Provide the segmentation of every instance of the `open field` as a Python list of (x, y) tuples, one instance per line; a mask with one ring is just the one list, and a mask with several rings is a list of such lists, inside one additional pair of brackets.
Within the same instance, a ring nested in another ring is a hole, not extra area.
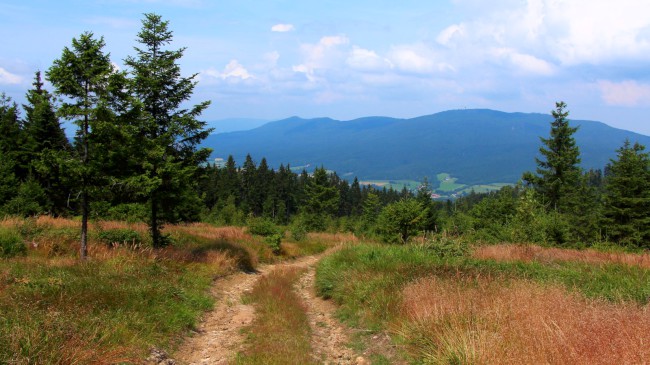
[(77, 259), (79, 228), (79, 221), (41, 217), (37, 219), (7, 219), (0, 221), (0, 240), (17, 239), (27, 243), (26, 254), (0, 260), (0, 363), (68, 364), (75, 363), (139, 363), (146, 357), (151, 347), (173, 350), (184, 333), (196, 327), (199, 316), (214, 305), (209, 289), (215, 279), (233, 272), (254, 270), (259, 263), (278, 262), (288, 258), (322, 251), (349, 237), (345, 235), (315, 235), (302, 242), (283, 241), (280, 255), (274, 254), (261, 237), (252, 236), (240, 227), (215, 227), (207, 224), (169, 225), (163, 231), (172, 238), (172, 244), (163, 249), (151, 250), (146, 225), (117, 222), (95, 222), (90, 226), (89, 258), (85, 263)]
[(416, 363), (493, 364), (549, 363), (553, 364), (646, 363), (650, 360), (650, 304), (650, 270), (647, 266), (647, 254), (607, 253), (534, 247), (530, 250), (500, 246), (496, 248), (482, 247), (464, 255), (458, 255), (462, 251), (428, 246), (382, 246), (369, 244), (346, 248), (323, 260), (318, 268), (317, 283), (321, 295), (330, 297), (340, 304), (339, 316), (349, 323), (391, 332), (393, 340), (405, 357)]
[[(447, 173), (441, 173), (436, 175), (437, 182), (432, 185), (437, 186), (434, 190), (434, 193), (440, 195), (440, 199), (450, 199), (454, 198), (458, 195), (465, 195), (472, 192), (481, 193), (496, 191), (507, 185), (513, 185), (506, 183), (497, 183), (478, 185), (469, 185), (458, 183), (458, 179), (453, 177)], [(381, 188), (391, 188), (400, 191), (404, 188), (414, 192), (423, 182), (412, 180), (364, 180), (359, 183), (365, 185), (372, 185)]]
[(459, 179), (452, 177), (447, 173), (441, 173), (436, 176), (439, 183), (439, 187), (435, 191), (443, 193), (448, 193), (459, 190), (467, 186), (463, 184), (458, 184), (455, 182)]
[(363, 185), (371, 185), (376, 186), (380, 188), (392, 188), (395, 190), (400, 191), (405, 188), (408, 190), (415, 191), (419, 187), (421, 183), (417, 181), (411, 180), (364, 180), (359, 183)]

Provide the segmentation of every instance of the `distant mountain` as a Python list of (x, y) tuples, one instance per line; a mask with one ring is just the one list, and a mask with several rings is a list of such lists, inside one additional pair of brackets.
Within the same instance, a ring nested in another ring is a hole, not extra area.
[(268, 120), (257, 119), (243, 118), (231, 118), (227, 119), (223, 119), (214, 121), (207, 122), (209, 128), (214, 128), (214, 133), (224, 133), (238, 131), (245, 131), (253, 129), (261, 126), (269, 122)]
[[(205, 139), (204, 145), (213, 148), (213, 157), (226, 157), (231, 154), (240, 165), (249, 152), (257, 162), (264, 156), (272, 167), (280, 164), (324, 166), (341, 174), (368, 180), (420, 180), (425, 176), (432, 180), (441, 172), (449, 173), (464, 184), (473, 185), (498, 182), (511, 183), (518, 181), (524, 171), (536, 169), (535, 157), (539, 155), (540, 137), (548, 137), (552, 116), (541, 114), (510, 113), (481, 109), (447, 111), (411, 119), (399, 119), (383, 117), (370, 117), (346, 121), (339, 121), (327, 118), (303, 119), (296, 117), (269, 123), (249, 131), (214, 134)], [(580, 148), (583, 168), (604, 168), (626, 138), (650, 146), (650, 137), (611, 127), (596, 121), (571, 120), (572, 125), (580, 127), (575, 136)]]

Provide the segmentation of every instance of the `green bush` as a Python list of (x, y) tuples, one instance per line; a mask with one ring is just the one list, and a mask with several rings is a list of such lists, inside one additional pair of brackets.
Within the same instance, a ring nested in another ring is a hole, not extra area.
[(142, 240), (138, 232), (131, 229), (108, 229), (110, 230), (99, 231), (98, 236), (99, 240), (110, 246), (117, 244), (126, 244), (137, 245), (142, 243)]
[(282, 230), (274, 222), (267, 218), (262, 218), (252, 217), (248, 219), (248, 232), (252, 234), (267, 237), (272, 236), (276, 234), (282, 236)]
[(424, 208), (421, 203), (414, 199), (404, 199), (388, 205), (382, 209), (377, 220), (377, 230), (383, 240), (389, 243), (405, 243), (422, 228), (428, 213), (428, 208)]
[(469, 253), (469, 245), (464, 241), (460, 239), (452, 239), (448, 237), (439, 237), (426, 241), (425, 247), (432, 251), (438, 256), (442, 258), (457, 257), (463, 257)]
[(20, 235), (16, 232), (9, 230), (0, 230), (0, 256), (5, 258), (12, 257), (19, 255), (25, 255), (27, 248), (22, 239)]
[(265, 240), (266, 243), (273, 252), (275, 254), (279, 254), (281, 251), (281, 245), (280, 247), (282, 236), (281, 234), (274, 234), (266, 237)]
[(296, 241), (301, 241), (305, 239), (307, 234), (307, 229), (304, 223), (300, 220), (296, 220), (292, 225), (290, 230), (291, 234), (291, 237)]

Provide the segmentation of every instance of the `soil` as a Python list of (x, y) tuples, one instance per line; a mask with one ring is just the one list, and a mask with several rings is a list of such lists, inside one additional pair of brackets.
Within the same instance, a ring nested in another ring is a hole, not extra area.
[(355, 331), (338, 322), (334, 316), (336, 309), (335, 304), (316, 296), (314, 286), (316, 264), (321, 256), (309, 256), (295, 261), (261, 266), (256, 273), (238, 273), (216, 281), (212, 289), (212, 294), (215, 298), (217, 304), (214, 310), (206, 314), (196, 332), (184, 342), (180, 349), (173, 355), (177, 364), (228, 364), (233, 363), (238, 352), (245, 351), (246, 345), (241, 331), (251, 324), (255, 318), (255, 310), (253, 306), (242, 303), (242, 296), (251, 290), (261, 277), (278, 268), (291, 267), (307, 269), (294, 287), (304, 301), (312, 332), (312, 341), (313, 357), (316, 362), (326, 364), (347, 364), (366, 365), (371, 363), (368, 358), (370, 353), (383, 353), (387, 346), (386, 335), (375, 335), (365, 342), (377, 342), (377, 344), (365, 343), (368, 350), (363, 354), (357, 354), (348, 345)]

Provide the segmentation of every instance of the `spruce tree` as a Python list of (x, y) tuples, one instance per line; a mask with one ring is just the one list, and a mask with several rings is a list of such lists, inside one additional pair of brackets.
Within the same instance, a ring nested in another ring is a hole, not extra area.
[(421, 227), (426, 231), (433, 232), (437, 231), (438, 211), (435, 206), (435, 202), (433, 201), (432, 196), (433, 190), (427, 178), (425, 177), (423, 182), (418, 188), (416, 196), (416, 200), (421, 203), (422, 207), (428, 211)]
[(305, 188), (305, 201), (303, 207), (307, 220), (308, 228), (317, 230), (321, 230), (325, 228), (326, 218), (332, 217), (337, 213), (339, 206), (339, 193), (336, 187), (331, 185), (326, 170), (322, 167), (315, 169), (313, 176), (309, 178)]
[(174, 210), (180, 199), (192, 199), (193, 187), (196, 183), (197, 166), (206, 161), (210, 153), (209, 149), (198, 148), (199, 143), (208, 136), (210, 131), (205, 128), (206, 123), (197, 119), (210, 103), (206, 101), (187, 108), (183, 105), (192, 96), (196, 82), (196, 74), (186, 77), (181, 76), (181, 70), (178, 62), (183, 55), (185, 49), (171, 50), (165, 48), (173, 41), (173, 33), (168, 28), (168, 22), (162, 20), (161, 16), (149, 13), (145, 15), (137, 40), (141, 48), (135, 47), (137, 57), (128, 57), (125, 61), (133, 78), (131, 88), (135, 95), (141, 102), (146, 115), (138, 121), (140, 134), (132, 141), (140, 146), (140, 177), (150, 208), (149, 224), (154, 247), (162, 247), (165, 243), (165, 238), (161, 234), (162, 222), (186, 219), (188, 214)]
[(47, 149), (52, 150), (70, 150), (70, 144), (62, 128), (53, 106), (52, 97), (48, 91), (44, 89), (40, 70), (35, 75), (33, 89), (29, 90), (26, 95), (27, 103), (22, 106), (25, 111), (25, 130), (29, 137), (30, 147), (32, 154), (36, 155), (40, 152)]
[(544, 159), (536, 158), (537, 166), (537, 176), (530, 172), (526, 172), (523, 177), (525, 181), (533, 186), (549, 209), (557, 211), (561, 213), (568, 212), (577, 198), (575, 194), (576, 189), (581, 182), (580, 155), (579, 149), (573, 136), (578, 129), (577, 127), (571, 127), (568, 118), (569, 113), (565, 109), (567, 105), (563, 102), (556, 102), (556, 109), (551, 112), (554, 120), (551, 124), (550, 138), (540, 138), (543, 144), (539, 151)]
[(51, 214), (58, 215), (65, 213), (69, 192), (59, 162), (68, 159), (72, 148), (61, 126), (54, 107), (51, 94), (44, 89), (40, 70), (35, 75), (33, 86), (26, 94), (27, 104), (22, 105), (26, 113), (24, 126), (27, 142), (26, 146), (32, 161), (32, 173), (34, 178), (41, 186), (47, 198), (44, 209)]
[(87, 257), (87, 244), (88, 222), (90, 210), (90, 190), (93, 184), (92, 179), (102, 168), (92, 164), (94, 156), (104, 152), (95, 149), (91, 142), (96, 131), (101, 130), (102, 117), (106, 116), (109, 84), (110, 76), (115, 72), (108, 54), (104, 53), (103, 49), (105, 45), (103, 38), (95, 39), (93, 33), (85, 32), (78, 39), (73, 37), (72, 48), (65, 47), (60, 58), (56, 60), (46, 73), (49, 80), (55, 88), (56, 94), (67, 97), (59, 110), (59, 116), (65, 119), (72, 119), (79, 128), (77, 132), (77, 150), (79, 154), (79, 163), (69, 163), (68, 167), (72, 174), (79, 177), (82, 218), (80, 255), (83, 260)]
[(16, 178), (22, 181), (26, 180), (28, 173), (28, 167), (30, 159), (26, 147), (26, 137), (24, 131), (23, 122), (20, 117), (18, 106), (12, 99), (2, 92), (0, 95), (0, 150), (6, 159), (10, 160), (13, 167), (13, 172)]
[(605, 234), (609, 239), (622, 244), (628, 244), (650, 248), (650, 158), (643, 145), (636, 143), (632, 145), (627, 139), (624, 144), (617, 152), (617, 159), (612, 161), (608, 166), (609, 173), (605, 180), (604, 215)]

